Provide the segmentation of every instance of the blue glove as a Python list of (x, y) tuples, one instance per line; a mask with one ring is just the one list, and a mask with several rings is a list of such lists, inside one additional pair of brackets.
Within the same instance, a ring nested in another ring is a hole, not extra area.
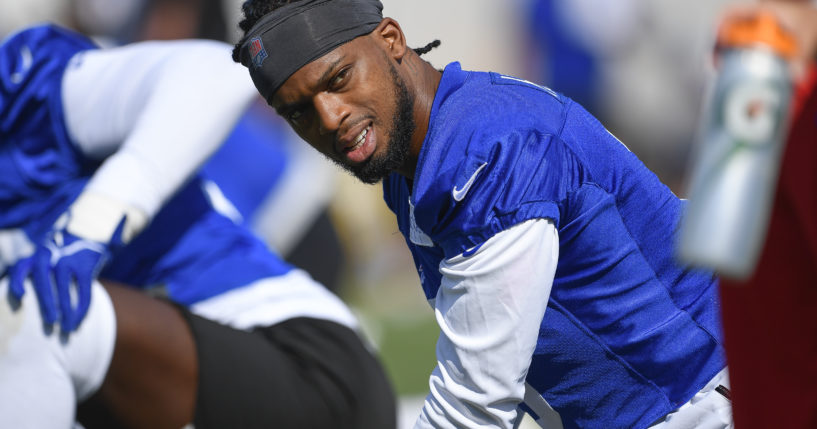
[(68, 216), (64, 215), (55, 225), (54, 229), (47, 236), (45, 242), (39, 245), (33, 255), (17, 262), (11, 269), (9, 286), (12, 295), (20, 300), (24, 292), (23, 284), (25, 278), (30, 277), (36, 293), (44, 322), (49, 326), (59, 321), (63, 333), (68, 333), (76, 329), (86, 314), (90, 305), (91, 284), (109, 258), (112, 249), (120, 246), (124, 217), (109, 243), (101, 243), (76, 236), (66, 230)]

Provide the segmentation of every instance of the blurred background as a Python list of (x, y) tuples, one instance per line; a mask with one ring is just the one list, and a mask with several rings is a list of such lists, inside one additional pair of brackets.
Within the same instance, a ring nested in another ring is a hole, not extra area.
[[(398, 19), (412, 48), (440, 38), (442, 45), (425, 56), (437, 69), (459, 60), (465, 69), (496, 71), (544, 84), (578, 101), (599, 118), (604, 125), (680, 196), (685, 196), (685, 173), (696, 130), (702, 98), (711, 73), (711, 48), (718, 15), (724, 6), (749, 0), (471, 0), (384, 0), (384, 15)], [(364, 186), (330, 164), (296, 138), (261, 100), (248, 121), (261, 126), (254, 131), (268, 137), (260, 148), (238, 140), (230, 150), (215, 154), (221, 161), (205, 167), (234, 202), (242, 218), (290, 261), (305, 268), (349, 303), (362, 319), (365, 331), (379, 352), (401, 398), (401, 427), (411, 426), (427, 389), (427, 378), (433, 366), (437, 330), (430, 307), (425, 302), (411, 258), (390, 212), (383, 203), (380, 185)], [(102, 45), (114, 45), (141, 40), (199, 37), (236, 42), (241, 0), (19, 0), (0, 4), (0, 38), (34, 22), (53, 21), (94, 37)], [(285, 217), (297, 218), (299, 222), (284, 222)], [(284, 223), (295, 226), (284, 229), (275, 227)]]

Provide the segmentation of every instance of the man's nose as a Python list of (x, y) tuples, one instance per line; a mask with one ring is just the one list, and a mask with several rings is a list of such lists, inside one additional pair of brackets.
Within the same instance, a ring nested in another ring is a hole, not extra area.
[(348, 116), (348, 110), (338, 97), (332, 94), (327, 94), (323, 93), (316, 96), (314, 103), (319, 119), (319, 131), (321, 135), (331, 134), (337, 132), (345, 117)]

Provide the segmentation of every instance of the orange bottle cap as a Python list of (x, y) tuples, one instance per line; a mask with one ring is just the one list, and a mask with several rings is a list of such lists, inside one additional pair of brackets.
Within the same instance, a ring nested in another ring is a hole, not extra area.
[(722, 47), (745, 47), (760, 44), (768, 46), (774, 51), (785, 58), (793, 58), (797, 53), (797, 41), (791, 33), (782, 27), (774, 14), (768, 11), (761, 11), (753, 15), (735, 16), (726, 19), (721, 25), (718, 36), (718, 45)]

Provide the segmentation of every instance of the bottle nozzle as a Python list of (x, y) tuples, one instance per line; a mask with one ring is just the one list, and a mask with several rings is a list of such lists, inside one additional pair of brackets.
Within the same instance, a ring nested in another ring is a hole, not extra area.
[(722, 22), (718, 35), (718, 47), (722, 48), (755, 46), (760, 44), (770, 48), (779, 55), (787, 59), (795, 56), (797, 52), (797, 42), (793, 35), (781, 25), (777, 17), (771, 11), (761, 11), (750, 15), (732, 16)]

